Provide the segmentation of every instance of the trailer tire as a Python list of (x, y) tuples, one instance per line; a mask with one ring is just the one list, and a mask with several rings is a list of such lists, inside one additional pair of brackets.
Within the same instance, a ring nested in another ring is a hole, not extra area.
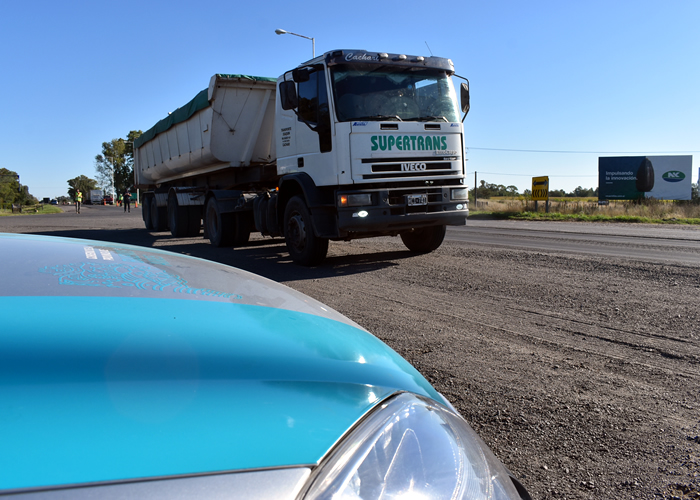
[(446, 232), (446, 225), (440, 225), (425, 228), (415, 229), (409, 232), (405, 232), (400, 234), (402, 240), (405, 246), (413, 253), (428, 253), (437, 249), (443, 242)]
[(178, 238), (185, 237), (193, 237), (199, 235), (201, 227), (201, 215), (199, 206), (180, 206), (175, 195), (171, 194), (168, 199), (168, 205), (167, 209), (168, 219), (171, 235)]
[(151, 202), (150, 204), (151, 197), (147, 196), (143, 201), (142, 210), (142, 215), (146, 228), (149, 232), (153, 230), (153, 223), (151, 217)]
[(164, 209), (157, 206), (157, 202), (155, 196), (151, 196), (149, 201), (150, 207), (150, 214), (152, 229), (155, 232), (161, 232), (167, 230), (167, 213)]
[(290, 199), (285, 208), (284, 215), (284, 235), (289, 254), (295, 263), (306, 266), (316, 265), (323, 261), (327, 255), (329, 240), (324, 238), (320, 238), (315, 235), (311, 215), (303, 199), (297, 195)]
[(211, 244), (216, 247), (230, 247), (234, 245), (235, 222), (235, 213), (221, 213), (221, 209), (218, 204), (216, 198), (212, 197), (207, 202), (205, 216), (206, 232)]
[(234, 240), (233, 242), (234, 246), (241, 246), (245, 244), (249, 241), (251, 232), (254, 225), (253, 214), (249, 211), (245, 212), (235, 212), (235, 221)]
[(186, 212), (188, 220), (188, 236), (192, 237), (196, 237), (200, 235), (201, 230), (202, 226), (202, 210), (201, 205), (195, 205), (186, 207)]

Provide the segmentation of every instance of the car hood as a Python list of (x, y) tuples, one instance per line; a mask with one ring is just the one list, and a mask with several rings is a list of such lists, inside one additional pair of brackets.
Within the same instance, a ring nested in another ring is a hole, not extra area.
[(100, 242), (18, 235), (0, 235), (1, 274), (0, 315), (3, 319), (0, 348), (0, 489), (17, 488), (317, 464), (333, 445), (368, 411), (393, 392), (408, 391), (443, 400), (417, 371), (383, 343), (351, 321), (310, 298), (253, 274), (202, 260), (154, 250)]

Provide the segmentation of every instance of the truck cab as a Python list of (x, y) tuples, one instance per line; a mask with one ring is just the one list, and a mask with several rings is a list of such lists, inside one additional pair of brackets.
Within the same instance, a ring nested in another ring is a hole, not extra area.
[[(468, 211), (462, 123), (459, 119), (457, 99), (451, 78), (454, 73), (452, 62), (443, 58), (369, 52), (337, 50), (313, 59), (278, 77), (275, 122), (277, 169), (282, 180), (280, 188), (281, 201), (285, 201), (284, 184), (294, 180), (293, 190), (301, 189), (313, 219), (315, 233), (322, 238), (341, 239), (400, 234), (409, 248), (416, 251), (431, 251), (442, 242), (446, 225), (464, 225)], [(465, 84), (461, 101), (468, 103), (468, 88)]]

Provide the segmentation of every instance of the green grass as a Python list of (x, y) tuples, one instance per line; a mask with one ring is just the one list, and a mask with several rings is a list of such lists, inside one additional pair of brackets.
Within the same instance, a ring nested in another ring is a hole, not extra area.
[(598, 214), (594, 215), (582, 214), (566, 214), (554, 212), (547, 213), (541, 212), (524, 211), (520, 212), (514, 211), (507, 212), (495, 211), (485, 211), (481, 210), (477, 211), (470, 210), (469, 218), (479, 220), (515, 220), (548, 221), (589, 222), (634, 223), (673, 224), (700, 225), (700, 218), (664, 218), (644, 216), (628, 215), (608, 215)]
[(44, 204), (46, 205), (38, 205), (22, 206), (22, 213), (13, 213), (11, 209), (0, 209), (0, 216), (25, 216), (43, 214), (62, 213), (63, 211), (59, 206)]

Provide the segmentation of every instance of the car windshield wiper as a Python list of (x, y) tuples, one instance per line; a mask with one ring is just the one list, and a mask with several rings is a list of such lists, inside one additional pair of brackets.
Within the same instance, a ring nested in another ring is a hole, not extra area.
[(354, 118), (354, 120), (368, 120), (387, 121), (391, 120), (396, 121), (404, 121), (397, 115), (368, 115), (365, 116)]

